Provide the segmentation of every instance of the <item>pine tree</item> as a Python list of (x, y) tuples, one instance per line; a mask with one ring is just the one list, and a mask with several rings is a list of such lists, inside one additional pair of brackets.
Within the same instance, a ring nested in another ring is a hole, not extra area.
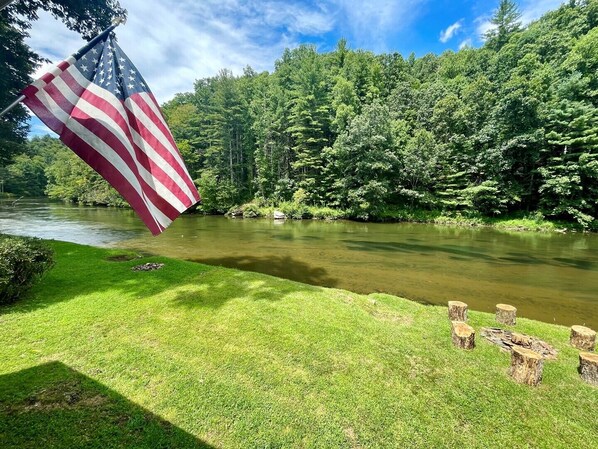
[(521, 21), (520, 23), (521, 14), (517, 5), (513, 0), (501, 0), (500, 3), (491, 20), (493, 27), (485, 36), (488, 42), (488, 45), (496, 50), (500, 50), (505, 44), (511, 34), (520, 30), (521, 28)]

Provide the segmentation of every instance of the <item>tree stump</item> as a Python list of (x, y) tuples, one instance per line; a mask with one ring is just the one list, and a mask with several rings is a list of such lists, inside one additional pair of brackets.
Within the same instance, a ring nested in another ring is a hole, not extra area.
[(467, 322), (467, 317), (468, 306), (466, 303), (459, 301), (448, 301), (448, 314), (450, 321), (456, 321)]
[(475, 345), (475, 330), (470, 326), (464, 322), (460, 321), (452, 321), (452, 341), (454, 345), (462, 349), (474, 349)]
[(516, 313), (517, 309), (511, 305), (503, 304), (496, 304), (496, 322), (507, 325), (516, 325)]
[(576, 348), (587, 351), (593, 351), (594, 349), (596, 338), (596, 332), (589, 328), (583, 326), (575, 325), (571, 327), (570, 344)]
[(585, 352), (581, 352), (579, 356), (579, 366), (578, 370), (582, 379), (586, 382), (590, 384), (598, 386), (598, 354)]
[(529, 349), (514, 346), (512, 349), (510, 375), (517, 382), (533, 386), (537, 385), (542, 381), (543, 365), (543, 359), (539, 354)]

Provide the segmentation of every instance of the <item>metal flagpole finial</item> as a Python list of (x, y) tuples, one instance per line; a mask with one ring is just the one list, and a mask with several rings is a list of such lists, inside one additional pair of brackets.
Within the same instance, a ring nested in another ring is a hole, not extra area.
[(122, 15), (124, 16), (119, 16), (112, 19), (111, 24), (114, 26), (118, 26), (122, 24), (126, 24), (126, 20), (127, 20), (126, 16)]

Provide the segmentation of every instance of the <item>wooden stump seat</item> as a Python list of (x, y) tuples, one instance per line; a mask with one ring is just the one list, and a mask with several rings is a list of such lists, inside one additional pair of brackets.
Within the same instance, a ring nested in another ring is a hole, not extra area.
[(516, 313), (517, 309), (511, 305), (505, 304), (496, 304), (496, 322), (507, 325), (516, 325)]
[(529, 349), (518, 347), (513, 347), (511, 355), (511, 362), (510, 375), (515, 381), (532, 386), (538, 385), (542, 381), (543, 367), (543, 358), (537, 353)]
[(596, 332), (589, 328), (583, 326), (575, 325), (571, 327), (570, 344), (574, 347), (581, 350), (588, 351), (593, 351), (595, 346), (596, 336)]
[(578, 370), (582, 379), (586, 382), (590, 384), (598, 386), (598, 354), (586, 352), (581, 352), (579, 356), (579, 360), (580, 362)]
[(464, 322), (460, 321), (452, 321), (452, 341), (454, 345), (462, 349), (474, 349), (475, 345), (475, 329)]
[(466, 303), (459, 301), (448, 301), (448, 314), (450, 321), (457, 321), (466, 322), (467, 320), (468, 305)]

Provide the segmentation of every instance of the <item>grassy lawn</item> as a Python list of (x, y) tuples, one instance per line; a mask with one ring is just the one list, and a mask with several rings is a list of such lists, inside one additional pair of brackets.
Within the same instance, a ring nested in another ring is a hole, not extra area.
[[(0, 447), (20, 448), (97, 447), (337, 448), (414, 447), (590, 448), (598, 446), (598, 389), (582, 383), (577, 373), (578, 352), (568, 346), (569, 329), (519, 318), (516, 330), (545, 339), (559, 350), (558, 360), (545, 362), (543, 383), (537, 388), (518, 385), (508, 378), (509, 355), (478, 337), (476, 350), (468, 353), (452, 347), (446, 308), (425, 306), (396, 297), (378, 294), (365, 296), (339, 290), (313, 287), (263, 275), (157, 257), (112, 262), (107, 258), (124, 253), (56, 242), (57, 265), (24, 299), (12, 306), (0, 308)], [(493, 316), (470, 311), (470, 323), (477, 329), (494, 324)], [(166, 264), (160, 271), (132, 272), (131, 267), (148, 261)]]

